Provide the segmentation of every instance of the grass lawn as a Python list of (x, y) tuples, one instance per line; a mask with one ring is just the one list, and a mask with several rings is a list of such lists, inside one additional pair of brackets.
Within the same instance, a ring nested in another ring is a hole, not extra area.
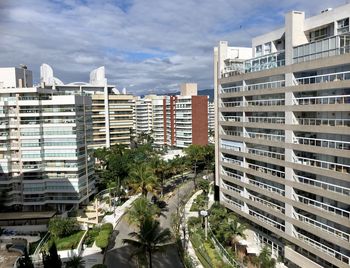
[(83, 230), (81, 230), (67, 237), (54, 239), (58, 250), (64, 250), (73, 249), (77, 247), (85, 231)]

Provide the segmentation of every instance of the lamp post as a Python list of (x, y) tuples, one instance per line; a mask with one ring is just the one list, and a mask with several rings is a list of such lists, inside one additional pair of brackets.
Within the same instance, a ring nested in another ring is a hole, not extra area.
[(204, 218), (205, 224), (204, 222), (205, 226), (205, 240), (207, 240), (208, 232), (208, 211), (204, 210), (201, 210), (199, 213), (200, 216)]

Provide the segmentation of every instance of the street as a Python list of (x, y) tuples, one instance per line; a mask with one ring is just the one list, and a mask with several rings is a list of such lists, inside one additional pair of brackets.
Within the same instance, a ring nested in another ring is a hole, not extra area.
[[(119, 267), (123, 267), (138, 268), (135, 258), (131, 259), (130, 256), (134, 250), (131, 246), (125, 245), (121, 242), (125, 238), (129, 238), (128, 234), (134, 230), (132, 225), (128, 224), (125, 215), (117, 225), (113, 239), (114, 239), (114, 244), (107, 252), (105, 262), (108, 268)], [(191, 192), (194, 186), (192, 181), (188, 181), (178, 189), (176, 189), (174, 193), (167, 201), (168, 207), (167, 205), (168, 211), (164, 212), (166, 217), (162, 216), (160, 217), (160, 221), (162, 228), (170, 228), (171, 218), (171, 214), (176, 212), (179, 202)], [(155, 253), (153, 259), (153, 267), (158, 268), (176, 268), (183, 267), (180, 257), (179, 257), (176, 245), (174, 244), (168, 246), (164, 253)]]

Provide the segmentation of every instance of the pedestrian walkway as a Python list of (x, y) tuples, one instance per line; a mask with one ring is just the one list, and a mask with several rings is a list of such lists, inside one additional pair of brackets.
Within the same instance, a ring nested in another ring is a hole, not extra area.
[(197, 197), (199, 195), (203, 192), (202, 191), (203, 190), (198, 191), (193, 195), (192, 196), (186, 204), (184, 210), (184, 214), (186, 233), (184, 238), (182, 233), (182, 240), (187, 242), (187, 250), (188, 254), (194, 263), (196, 268), (204, 268), (196, 255), (196, 254), (192, 244), (189, 238), (189, 231), (188, 227), (187, 222), (190, 217), (197, 217), (199, 216), (198, 212), (191, 212), (190, 210), (194, 201)]

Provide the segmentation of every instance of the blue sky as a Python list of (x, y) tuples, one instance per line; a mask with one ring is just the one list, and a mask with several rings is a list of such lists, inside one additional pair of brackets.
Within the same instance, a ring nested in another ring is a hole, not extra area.
[(178, 90), (180, 84), (184, 82), (197, 82), (200, 89), (211, 88), (213, 83), (212, 54), (213, 48), (221, 40), (228, 40), (230, 45), (243, 46), (250, 46), (251, 38), (255, 36), (279, 27), (284, 21), (284, 13), (293, 10), (304, 10), (307, 16), (315, 15), (327, 7), (334, 7), (345, 3), (345, 0), (279, 0), (248, 0), (244, 1), (230, 0), (25, 0), (17, 1), (9, 0), (0, 0), (0, 67), (17, 66), (24, 62), (34, 73), (35, 81), (39, 80), (39, 68), (41, 63), (47, 63), (53, 67), (55, 75), (64, 82), (87, 81), (90, 70), (105, 65), (109, 83), (114, 84), (120, 89), (125, 87), (130, 92), (137, 94), (174, 92)]

